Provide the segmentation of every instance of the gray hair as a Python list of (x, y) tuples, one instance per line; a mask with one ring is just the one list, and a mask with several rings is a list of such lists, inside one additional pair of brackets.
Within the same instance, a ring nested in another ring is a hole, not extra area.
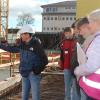
[(93, 21), (100, 22), (100, 9), (95, 9), (97, 10), (92, 11), (88, 16), (89, 21)]

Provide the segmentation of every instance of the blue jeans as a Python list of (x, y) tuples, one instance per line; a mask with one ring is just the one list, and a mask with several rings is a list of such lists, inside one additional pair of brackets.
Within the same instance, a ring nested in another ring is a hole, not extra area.
[(81, 100), (94, 100), (92, 98), (88, 97), (82, 89), (80, 89), (81, 95)]
[(40, 100), (40, 84), (41, 76), (39, 75), (35, 75), (31, 72), (28, 77), (22, 77), (22, 100), (28, 100), (29, 98), (30, 93), (30, 89), (31, 89), (32, 95), (32, 100)]
[(72, 76), (70, 70), (66, 69), (64, 69), (64, 77), (65, 89), (65, 100), (71, 100), (71, 88), (72, 80)]
[(72, 93), (71, 100), (81, 100), (80, 93), (80, 87), (79, 89), (77, 81), (75, 77), (73, 77), (72, 82)]

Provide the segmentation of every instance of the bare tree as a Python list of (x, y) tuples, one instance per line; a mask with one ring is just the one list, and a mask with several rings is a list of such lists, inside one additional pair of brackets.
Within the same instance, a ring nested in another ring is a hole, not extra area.
[(33, 14), (28, 13), (24, 14), (24, 13), (21, 15), (19, 15), (17, 20), (18, 22), (17, 26), (22, 26), (28, 24), (32, 24), (33, 26), (34, 22), (34, 19), (32, 15)]

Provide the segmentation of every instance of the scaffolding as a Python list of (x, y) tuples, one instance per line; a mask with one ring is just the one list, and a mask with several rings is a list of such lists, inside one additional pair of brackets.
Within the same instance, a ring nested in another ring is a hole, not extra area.
[(4, 39), (7, 40), (8, 26), (8, 20), (9, 6), (9, 0), (0, 0), (0, 39)]

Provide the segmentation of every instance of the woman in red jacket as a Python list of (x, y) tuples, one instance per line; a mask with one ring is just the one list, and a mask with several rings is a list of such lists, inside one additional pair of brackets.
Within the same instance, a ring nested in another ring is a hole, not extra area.
[(75, 43), (75, 39), (73, 39), (72, 29), (70, 27), (66, 27), (64, 30), (64, 34), (63, 32), (64, 36), (63, 40), (60, 42), (60, 44), (61, 55), (60, 58), (60, 62), (61, 66), (60, 64), (62, 70), (64, 70), (64, 75), (65, 89), (65, 100), (71, 100), (71, 82), (72, 84), (71, 80), (72, 82), (71, 78), (72, 79), (71, 75), (70, 66), (70, 62), (74, 47), (76, 42)]

